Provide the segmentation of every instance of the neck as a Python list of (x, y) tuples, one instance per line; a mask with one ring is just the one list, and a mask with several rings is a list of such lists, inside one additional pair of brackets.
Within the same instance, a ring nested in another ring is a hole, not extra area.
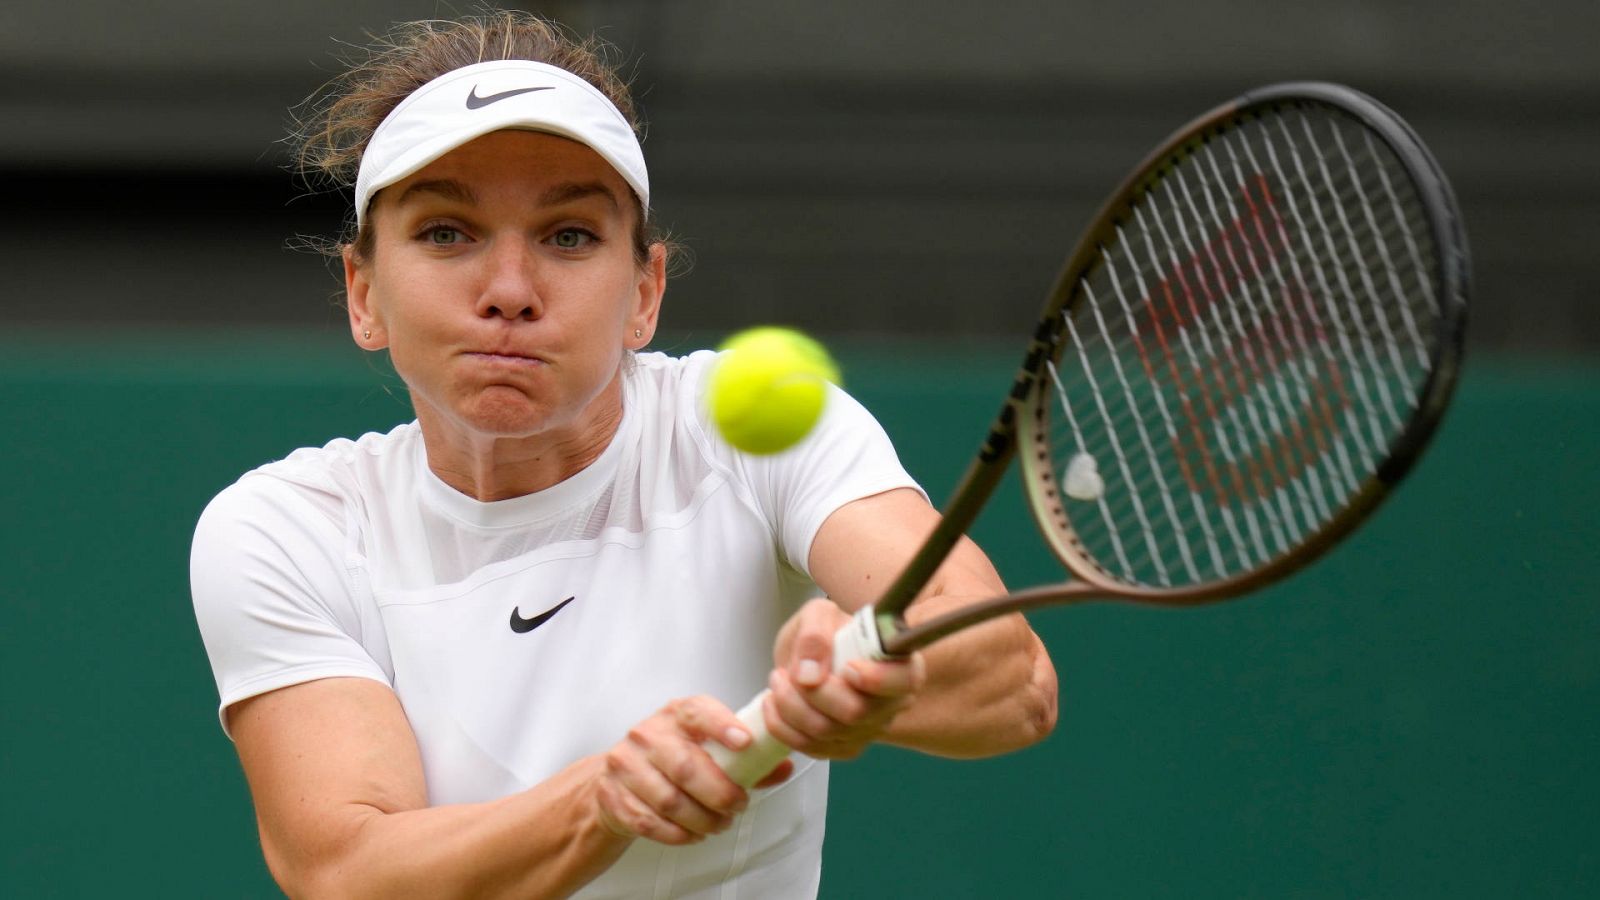
[(415, 403), (430, 470), (449, 486), (467, 496), (485, 502), (513, 498), (544, 490), (578, 473), (598, 459), (615, 436), (622, 419), (621, 378), (613, 381), (571, 427), (546, 429), (529, 435), (506, 436), (477, 433), (445, 421), (445, 417), (419, 403)]

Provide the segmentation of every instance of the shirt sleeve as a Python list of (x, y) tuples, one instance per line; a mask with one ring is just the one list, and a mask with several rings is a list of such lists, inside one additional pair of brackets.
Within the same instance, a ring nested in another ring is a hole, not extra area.
[(814, 430), (791, 449), (767, 457), (739, 455), (758, 503), (764, 505), (788, 564), (809, 577), (809, 552), (818, 531), (831, 514), (852, 501), (899, 488), (910, 488), (927, 495), (904, 468), (884, 428), (862, 404), (839, 387), (831, 385), (823, 414)]
[(191, 551), (191, 591), (198, 625), (208, 654), (220, 696), (219, 717), (227, 732), (227, 707), (241, 700), (297, 683), (337, 676), (363, 677), (391, 684), (388, 675), (361, 643), (361, 618), (356, 601), (358, 581), (346, 559), (348, 543), (343, 523), (307, 496), (303, 487), (260, 475), (248, 476), (222, 492), (206, 508), (198, 523)]

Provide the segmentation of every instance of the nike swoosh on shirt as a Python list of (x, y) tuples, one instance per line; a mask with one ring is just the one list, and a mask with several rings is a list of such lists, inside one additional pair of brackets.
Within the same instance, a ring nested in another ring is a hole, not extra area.
[(529, 632), (543, 624), (557, 614), (560, 610), (573, 601), (576, 597), (568, 597), (556, 606), (531, 618), (524, 618), (520, 616), (518, 608), (514, 606), (510, 615), (510, 627), (513, 632), (520, 634)]
[(476, 85), (474, 85), (466, 99), (466, 107), (470, 109), (478, 109), (510, 97), (526, 93), (553, 89), (553, 86), (541, 86), (513, 89), (480, 97), (476, 92)]

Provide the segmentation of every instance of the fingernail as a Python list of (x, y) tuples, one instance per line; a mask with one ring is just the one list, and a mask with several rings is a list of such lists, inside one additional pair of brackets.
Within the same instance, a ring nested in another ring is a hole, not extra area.
[(821, 667), (816, 661), (807, 659), (801, 661), (797, 669), (796, 676), (797, 680), (805, 684), (811, 685), (819, 683), (822, 679)]
[(845, 680), (853, 687), (859, 688), (861, 685), (861, 673), (853, 666), (848, 665), (844, 667), (842, 675)]
[(724, 733), (725, 744), (734, 749), (738, 749), (742, 748), (748, 744), (750, 740), (749, 734), (740, 728), (730, 726)]

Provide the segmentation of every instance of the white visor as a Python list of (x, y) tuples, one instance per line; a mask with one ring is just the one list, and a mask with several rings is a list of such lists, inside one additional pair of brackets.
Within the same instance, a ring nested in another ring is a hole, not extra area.
[(373, 194), (410, 176), (452, 150), (480, 136), (502, 129), (527, 129), (559, 135), (587, 145), (608, 162), (635, 191), (644, 210), (649, 210), (648, 177), (643, 155), (634, 132), (621, 112), (593, 85), (564, 69), (523, 59), (483, 62), (454, 70), (423, 85), (398, 104), (376, 129), (363, 155), (356, 184), (355, 203), (359, 225), (363, 226)]

